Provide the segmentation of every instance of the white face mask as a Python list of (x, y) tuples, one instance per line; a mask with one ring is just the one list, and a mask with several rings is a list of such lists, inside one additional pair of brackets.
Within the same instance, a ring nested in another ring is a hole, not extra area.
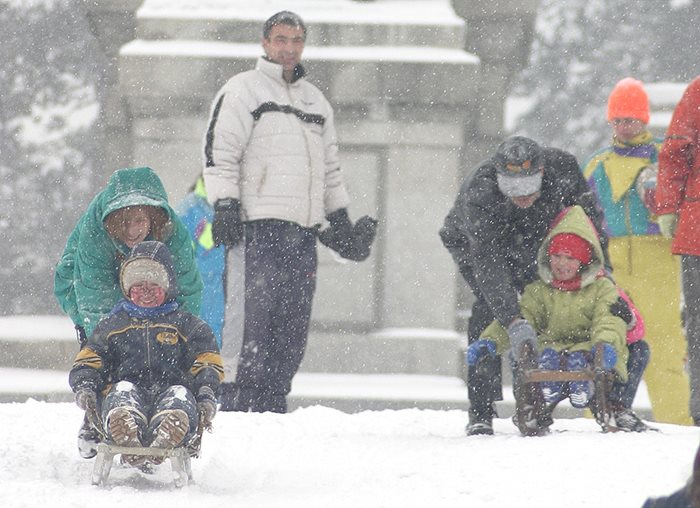
[(501, 173), (497, 173), (497, 181), (499, 189), (506, 197), (520, 197), (532, 195), (540, 190), (542, 182), (543, 173), (541, 171), (531, 175), (521, 175), (512, 176)]

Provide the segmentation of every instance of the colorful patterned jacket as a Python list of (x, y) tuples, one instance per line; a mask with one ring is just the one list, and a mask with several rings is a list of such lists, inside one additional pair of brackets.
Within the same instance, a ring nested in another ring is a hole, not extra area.
[(604, 228), (609, 237), (648, 235), (659, 235), (659, 229), (654, 216), (645, 204), (638, 181), (640, 174), (645, 168), (657, 166), (661, 140), (652, 138), (651, 132), (646, 131), (627, 144), (616, 143), (595, 153), (583, 166), (583, 173), (590, 187), (597, 196), (604, 213)]

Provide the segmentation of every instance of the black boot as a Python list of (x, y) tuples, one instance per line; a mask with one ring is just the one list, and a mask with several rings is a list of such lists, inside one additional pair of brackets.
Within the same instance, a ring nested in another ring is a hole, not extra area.
[(493, 435), (493, 418), (495, 414), (495, 410), (491, 404), (487, 406), (478, 407), (476, 406), (471, 406), (469, 410), (469, 422), (466, 428), (466, 433), (468, 436), (481, 435)]
[(612, 407), (612, 415), (616, 425), (619, 429), (630, 432), (644, 432), (650, 429), (636, 414), (632, 409), (619, 405)]
[(492, 421), (496, 413), (492, 402), (501, 399), (501, 368), (500, 357), (493, 357), (489, 355), (485, 355), (477, 361), (475, 366), (469, 368), (468, 375), (468, 392), (470, 404), (469, 415), (469, 422), (466, 428), (467, 435), (493, 435)]

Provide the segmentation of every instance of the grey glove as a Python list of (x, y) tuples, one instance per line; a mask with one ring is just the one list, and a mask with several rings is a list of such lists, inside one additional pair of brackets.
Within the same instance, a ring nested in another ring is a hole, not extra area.
[(522, 347), (525, 343), (530, 342), (535, 350), (537, 350), (537, 333), (527, 320), (519, 317), (508, 326), (507, 332), (511, 343), (512, 353), (515, 358), (519, 357)]
[(77, 406), (84, 411), (90, 408), (94, 408), (96, 405), (96, 395), (95, 391), (89, 388), (80, 388), (75, 394), (75, 401)]
[(202, 423), (205, 428), (210, 428), (217, 411), (216, 398), (213, 390), (208, 386), (201, 386), (196, 397), (197, 403), (197, 409), (202, 419)]
[(216, 405), (210, 401), (197, 402), (197, 408), (198, 412), (201, 416), (202, 420), (202, 425), (206, 428), (211, 427), (212, 423), (217, 411)]

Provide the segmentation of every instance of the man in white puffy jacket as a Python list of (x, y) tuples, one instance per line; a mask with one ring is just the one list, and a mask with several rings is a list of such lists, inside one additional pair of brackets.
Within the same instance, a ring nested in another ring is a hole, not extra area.
[[(375, 220), (365, 216), (352, 225), (347, 212), (349, 200), (339, 163), (332, 108), (319, 89), (304, 79), (305, 70), (300, 63), (306, 37), (306, 27), (299, 15), (282, 10), (264, 22), (262, 44), (266, 55), (259, 58), (255, 69), (235, 75), (221, 89), (213, 101), (204, 147), (205, 164), (204, 179), (208, 197), (215, 210), (212, 231), (215, 243), (227, 246), (227, 301), (222, 350), (228, 382), (223, 384), (219, 396), (223, 411), (287, 412), (286, 397), (305, 350), (317, 268), (316, 238), (346, 258), (360, 261), (368, 257), (376, 226)], [(325, 217), (331, 226), (318, 235)]]

